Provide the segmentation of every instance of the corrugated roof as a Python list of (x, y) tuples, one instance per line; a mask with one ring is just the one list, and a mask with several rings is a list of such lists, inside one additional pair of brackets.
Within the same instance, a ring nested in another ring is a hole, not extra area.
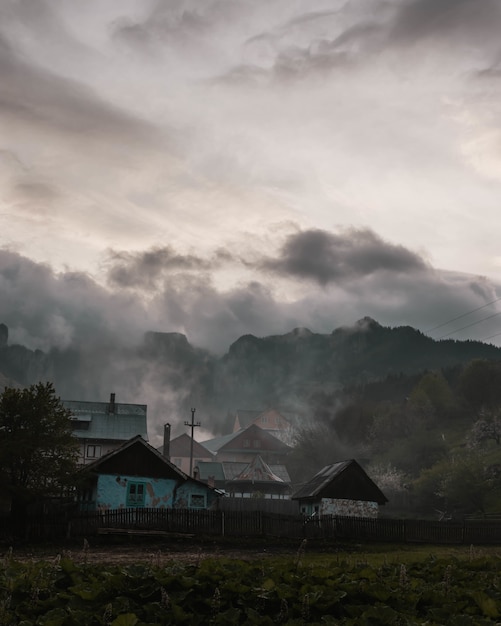
[(263, 460), (260, 455), (257, 455), (241, 472), (232, 482), (250, 482), (255, 483), (270, 482), (283, 483), (284, 481), (273, 473), (269, 466)]
[[(262, 447), (286, 454), (291, 448), (267, 430), (261, 428), (254, 423), (247, 427), (231, 434), (200, 442), (203, 446), (212, 452), (216, 453), (223, 449), (230, 451), (249, 452), (249, 446), (244, 446), (244, 441), (247, 437), (251, 439), (255, 438), (260, 440)], [(229, 445), (235, 440), (235, 446)]]
[(207, 481), (211, 476), (216, 480), (221, 481), (225, 480), (222, 464), (217, 462), (198, 462), (197, 466), (199, 470), (199, 479), (203, 481)]
[[(183, 434), (175, 438), (170, 441), (169, 450), (171, 458), (176, 457), (183, 457), (190, 456), (192, 441), (190, 435), (183, 433)], [(193, 455), (197, 457), (202, 457), (211, 458), (214, 454), (204, 446), (206, 445), (193, 440)], [(163, 446), (156, 448), (162, 452)]]
[[(223, 480), (230, 481), (236, 478), (248, 465), (248, 463), (242, 462), (230, 462), (226, 461), (222, 462), (202, 462), (196, 463), (200, 473), (200, 479), (207, 480), (209, 476), (214, 476), (216, 480)], [(273, 474), (280, 478), (283, 482), (290, 483), (290, 477), (286, 467), (282, 464), (270, 464), (269, 467)]]
[(309, 481), (304, 485), (294, 494), (294, 498), (311, 497), (318, 495), (324, 487), (325, 487), (351, 463), (351, 461), (342, 461), (324, 467)]
[(220, 448), (228, 443), (243, 431), (240, 431), (208, 440), (201, 442), (200, 443), (211, 452), (216, 453)]
[[(104, 414), (110, 412), (110, 402), (75, 401), (73, 400), (62, 400), (63, 404), (72, 411), (75, 415), (84, 414)], [(113, 406), (113, 412), (116, 414), (131, 414), (146, 415), (147, 411), (147, 405), (142, 404), (122, 403), (115, 402)]]
[(147, 427), (147, 405), (120, 403), (114, 403), (112, 412), (110, 412), (110, 403), (106, 402), (63, 401), (64, 406), (70, 410), (76, 422), (88, 422), (88, 428), (74, 428), (73, 433), (76, 438), (126, 441), (139, 434), (143, 439), (148, 440)]

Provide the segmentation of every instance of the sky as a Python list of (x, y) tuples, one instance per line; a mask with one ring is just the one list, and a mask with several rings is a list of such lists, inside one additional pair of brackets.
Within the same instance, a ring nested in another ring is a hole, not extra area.
[(9, 341), (40, 349), (83, 345), (111, 338), (133, 343), (147, 330), (184, 333), (192, 344), (222, 354), (242, 334), (262, 336), (285, 333), (299, 326), (324, 334), (369, 315), (385, 326), (411, 325), (435, 338), (476, 339), (501, 345), (501, 255), (498, 224), (501, 172), (501, 2), (495, 0), (88, 0), (0, 0), (0, 321), (9, 326)]

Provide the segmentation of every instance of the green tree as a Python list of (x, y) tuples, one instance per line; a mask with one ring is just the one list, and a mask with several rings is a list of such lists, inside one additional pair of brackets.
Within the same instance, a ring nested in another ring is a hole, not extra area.
[(437, 509), (441, 507), (450, 513), (486, 513), (489, 507), (499, 496), (501, 485), (501, 480), (497, 473), (487, 466), (482, 456), (478, 454), (465, 452), (460, 455), (454, 457), (441, 460), (432, 467), (423, 471), (420, 476), (413, 484), (415, 494), (422, 508), (431, 507)]
[(437, 417), (442, 420), (444, 417), (448, 417), (452, 410), (455, 404), (454, 396), (445, 378), (441, 372), (427, 372), (412, 390), (408, 399), (408, 411), (411, 418), (425, 425), (430, 425), (434, 423)]
[(499, 412), (493, 412), (481, 411), (480, 418), (474, 422), (468, 438), (468, 445), (472, 448), (477, 447), (489, 440), (493, 440), (497, 445), (501, 445), (501, 416)]
[(60, 496), (71, 484), (77, 468), (77, 443), (71, 432), (70, 411), (66, 409), (56, 394), (51, 383), (39, 383), (24, 389), (6, 388), (0, 396), (0, 479), (4, 492), (11, 497), (11, 515), (19, 531), (23, 528), (28, 506), (42, 498)]
[(487, 410), (491, 410), (501, 406), (501, 362), (482, 359), (475, 359), (464, 370), (460, 377), (459, 384), (459, 391), (473, 409), (479, 411), (483, 409)]

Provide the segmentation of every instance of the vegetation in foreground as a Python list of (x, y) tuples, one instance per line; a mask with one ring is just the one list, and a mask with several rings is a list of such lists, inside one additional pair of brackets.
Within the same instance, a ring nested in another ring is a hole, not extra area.
[(254, 624), (258, 625), (275, 624), (415, 625), (478, 625), (499, 623), (501, 604), (500, 553), (486, 551), (451, 549), (394, 550), (329, 554), (310, 554), (304, 541), (295, 554), (277, 557), (255, 556), (250, 559), (200, 558), (190, 564), (171, 561), (161, 564), (160, 560), (126, 565), (93, 565), (88, 562), (85, 550), (78, 560), (59, 555), (53, 559), (21, 561), (9, 550), (0, 563), (0, 621), (1, 625), (44, 626), (88, 625), (129, 626), (184, 624)]

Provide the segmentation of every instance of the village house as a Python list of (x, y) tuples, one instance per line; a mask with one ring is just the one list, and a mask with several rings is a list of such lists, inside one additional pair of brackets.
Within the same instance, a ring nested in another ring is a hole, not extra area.
[(289, 499), (291, 492), (291, 481), (286, 467), (282, 464), (267, 465), (258, 454), (250, 463), (240, 462), (199, 462), (195, 467), (195, 476), (200, 480), (234, 497), (261, 497), (267, 499)]
[(378, 517), (379, 505), (383, 505), (388, 501), (383, 493), (355, 460), (346, 460), (326, 466), (294, 493), (292, 499), (298, 501), (300, 512), (305, 515), (331, 515), (365, 517)]
[(91, 463), (102, 456), (118, 448), (125, 442), (139, 434), (144, 440), (148, 441), (147, 426), (147, 406), (142, 404), (116, 403), (115, 394), (111, 393), (109, 402), (69, 401), (63, 399), (63, 405), (72, 412), (71, 422), (73, 434), (79, 442), (79, 465), (85, 465)]
[(203, 446), (215, 455), (215, 459), (219, 462), (240, 462), (248, 464), (258, 455), (269, 465), (282, 463), (287, 455), (291, 451), (291, 447), (284, 443), (276, 437), (255, 424), (251, 425), (237, 432), (215, 438), (201, 442)]
[[(215, 455), (198, 442), (194, 440), (187, 434), (183, 434), (171, 440), (166, 449), (165, 440), (163, 446), (157, 449), (163, 453), (169, 460), (186, 474), (190, 475), (190, 463), (192, 460), (192, 467), (203, 461), (212, 461)], [(193, 451), (193, 457), (190, 456)]]
[(81, 487), (79, 491), (79, 502), (81, 510), (102, 510), (139, 507), (144, 508), (173, 508), (206, 509), (212, 505), (219, 495), (217, 491), (206, 484), (186, 475), (141, 437), (137, 435), (114, 450), (85, 466), (81, 470)]
[(264, 411), (248, 410), (238, 410), (235, 415), (233, 426), (233, 434), (254, 424), (273, 435), (285, 443), (290, 444), (293, 439), (294, 433), (294, 428), (293, 419), (287, 417), (281, 412), (271, 408)]

